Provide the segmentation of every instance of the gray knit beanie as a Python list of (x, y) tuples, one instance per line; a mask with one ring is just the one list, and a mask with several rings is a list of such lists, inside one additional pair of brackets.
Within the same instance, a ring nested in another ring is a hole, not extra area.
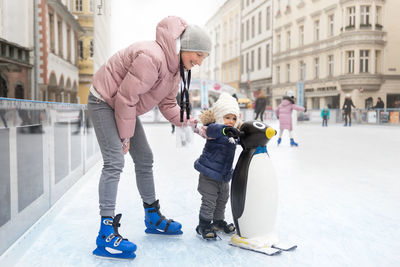
[(207, 33), (201, 28), (199, 26), (193, 25), (188, 25), (184, 32), (182, 34), (180, 39), (181, 43), (181, 51), (204, 52), (210, 54), (211, 50), (211, 40)]

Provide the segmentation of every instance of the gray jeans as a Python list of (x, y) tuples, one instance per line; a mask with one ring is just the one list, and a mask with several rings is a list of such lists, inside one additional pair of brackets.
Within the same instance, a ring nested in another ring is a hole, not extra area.
[(224, 220), (225, 216), (224, 217), (226, 204), (229, 198), (229, 182), (218, 182), (200, 173), (199, 178), (198, 191), (202, 196), (202, 201), (200, 209), (200, 218), (209, 221)]
[[(114, 216), (118, 186), (120, 175), (124, 166), (124, 155), (122, 150), (122, 146), (115, 120), (114, 111), (107, 103), (95, 97), (90, 93), (88, 99), (88, 109), (90, 118), (93, 124), (104, 162), (99, 184), (99, 204), (101, 216)], [(153, 155), (148, 143), (144, 130), (139, 118), (136, 118), (136, 123), (134, 136), (130, 140), (130, 148), (129, 152), (133, 160), (135, 166), (136, 180), (137, 186), (143, 201), (151, 205), (155, 200), (155, 191), (153, 175)]]

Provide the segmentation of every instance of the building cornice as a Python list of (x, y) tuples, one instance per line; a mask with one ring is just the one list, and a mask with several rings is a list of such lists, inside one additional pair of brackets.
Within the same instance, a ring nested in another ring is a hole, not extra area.
[(321, 15), (323, 13), (321, 12), (323, 11), (319, 10), (317, 11), (316, 11), (310, 14), (310, 17), (313, 19)]
[(332, 5), (325, 8), (324, 11), (325, 13), (329, 13), (336, 9), (337, 5), (336, 3)]
[(261, 44), (262, 43), (266, 43), (270, 40), (272, 40), (272, 39), (271, 35), (270, 37), (265, 38), (253, 44), (246, 47), (242, 46), (242, 52), (246, 52), (245, 51), (250, 49)]
[(306, 17), (304, 16), (301, 17), (297, 19), (296, 18), (296, 23), (299, 24), (303, 23), (305, 21)]
[[(279, 63), (298, 58), (300, 58), (312, 55), (316, 55), (320, 53), (340, 48), (347, 46), (357, 46), (361, 44), (366, 45), (378, 45), (383, 46), (387, 43), (383, 39), (382, 32), (371, 32), (367, 35), (375, 35), (376, 38), (372, 39), (363, 39), (365, 40), (347, 38), (343, 38), (344, 32), (340, 35), (314, 43), (292, 49), (291, 50), (273, 54), (273, 63)], [(353, 37), (359, 35), (359, 32), (352, 32), (351, 34)]]

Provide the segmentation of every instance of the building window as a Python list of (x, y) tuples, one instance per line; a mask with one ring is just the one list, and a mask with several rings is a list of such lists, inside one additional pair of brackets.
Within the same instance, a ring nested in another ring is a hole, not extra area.
[(262, 69), (261, 68), (261, 47), (259, 47), (258, 50), (258, 56), (257, 54), (258, 58), (258, 70)]
[(270, 46), (268, 43), (266, 46), (266, 67), (269, 68), (270, 66)]
[(369, 50), (360, 50), (360, 73), (364, 73), (369, 72)]
[(382, 8), (380, 6), (376, 6), (376, 15), (375, 13), (376, 18), (375, 19), (375, 23), (379, 25), (382, 25), (381, 16), (382, 11), (381, 13)]
[(269, 7), (267, 7), (266, 14), (266, 30), (270, 30), (271, 26), (271, 8)]
[(281, 52), (281, 36), (279, 33), (277, 36), (277, 52)]
[(82, 12), (83, 10), (83, 0), (75, 0), (75, 11), (78, 12)]
[(55, 51), (55, 36), (54, 19), (54, 15), (51, 13), (49, 13), (49, 24), (50, 40), (50, 51), (54, 53)]
[(261, 34), (262, 26), (262, 12), (260, 11), (258, 15), (258, 34)]
[(241, 26), (241, 42), (245, 41), (244, 40), (244, 23), (242, 23)]
[(287, 72), (287, 81), (289, 84), (290, 80), (290, 64), (286, 64)]
[(255, 18), (254, 15), (251, 19), (251, 28), (252, 26), (251, 31), (251, 37), (254, 38), (255, 36)]
[(334, 56), (332, 55), (328, 55), (328, 76), (333, 76), (334, 68)]
[(381, 73), (381, 51), (377, 50), (375, 52), (375, 72), (376, 74)]
[(71, 31), (70, 27), (67, 27), (67, 60), (71, 62)]
[(250, 72), (249, 71), (249, 53), (246, 53), (246, 73)]
[(79, 59), (84, 59), (84, 49), (83, 42), (84, 41), (80, 40), (78, 42), (78, 47)]
[(255, 50), (251, 51), (251, 71), (254, 71), (254, 51)]
[(291, 32), (289, 31), (287, 31), (286, 36), (286, 46), (287, 50), (290, 50), (291, 46)]
[(59, 19), (57, 24), (58, 26), (58, 55), (61, 57), (63, 57), (63, 32), (62, 21), (60, 20)]
[(246, 41), (249, 40), (249, 32), (250, 34), (249, 25), (249, 20), (247, 20), (246, 23)]
[(320, 22), (321, 21), (317, 20), (314, 23), (314, 40), (317, 41), (320, 39), (320, 30), (319, 26)]
[(240, 58), (240, 62), (241, 74), (245, 73), (244, 72), (244, 64), (243, 55), (241, 55)]
[(299, 46), (303, 46), (304, 44), (304, 25), (300, 25), (302, 26), (299, 26)]
[(347, 26), (350, 27), (354, 27), (355, 25), (355, 7), (353, 6), (354, 7), (349, 7), (347, 8), (348, 24)]
[(92, 14), (94, 11), (94, 3), (95, 1), (94, 0), (90, 0), (89, 3), (89, 10)]
[(280, 82), (280, 66), (277, 66), (276, 69), (276, 74), (277, 84), (281, 83)]
[(328, 32), (329, 36), (333, 36), (334, 34), (334, 16), (333, 14), (329, 16), (328, 19)]
[(347, 71), (349, 74), (354, 73), (354, 51), (347, 51)]
[(360, 24), (364, 26), (366, 26), (370, 25), (370, 6), (361, 6), (361, 12), (360, 16), (361, 14)]
[(317, 57), (318, 58), (314, 58), (314, 63), (315, 75), (315, 79), (318, 79), (319, 77), (319, 58)]

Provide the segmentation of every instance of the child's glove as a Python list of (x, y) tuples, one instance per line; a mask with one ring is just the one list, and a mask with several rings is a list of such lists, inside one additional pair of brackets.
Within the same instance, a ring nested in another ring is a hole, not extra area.
[(223, 128), (223, 134), (229, 137), (235, 138), (239, 138), (240, 136), (240, 131), (237, 129), (233, 127), (228, 126)]

